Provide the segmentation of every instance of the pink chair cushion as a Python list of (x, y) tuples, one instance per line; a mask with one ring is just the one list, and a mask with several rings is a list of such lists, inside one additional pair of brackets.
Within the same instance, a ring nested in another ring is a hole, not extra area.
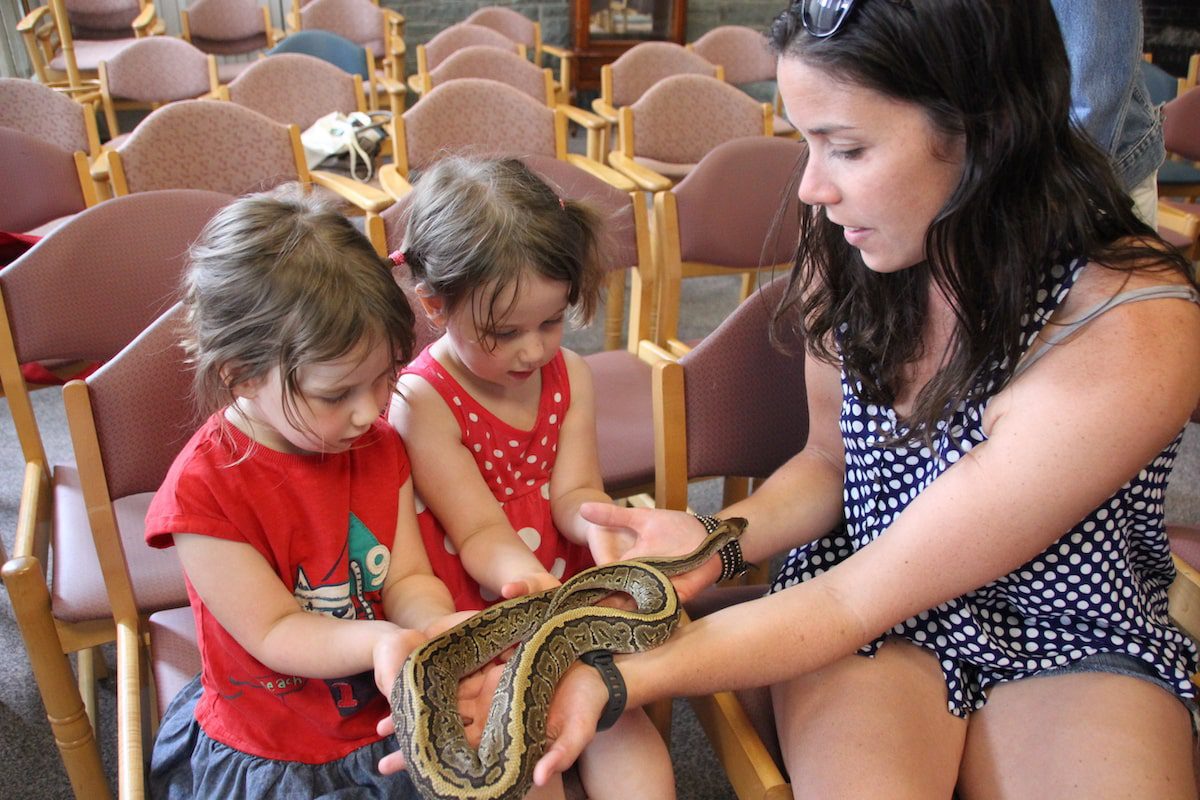
[(669, 42), (643, 42), (628, 50), (612, 63), (613, 91), (612, 103), (616, 107), (629, 105), (635, 102), (651, 87), (666, 77), (683, 74), (693, 74), (716, 77), (716, 66), (680, 45)]
[(78, 150), (86, 153), (89, 148), (84, 108), (64, 94), (31, 80), (12, 78), (0, 78), (0, 128), (14, 128), (70, 152)]
[(302, 130), (306, 129), (322, 116), (336, 110), (347, 114), (358, 110), (358, 100), (353, 77), (332, 64), (316, 57), (297, 53), (278, 53), (252, 63), (228, 86), (229, 100), (254, 110), (282, 124), (295, 124)]
[(489, 6), (478, 9), (468, 16), (464, 21), (468, 23), (487, 27), (500, 33), (512, 40), (523, 44), (532, 51), (536, 44), (536, 31), (534, 22), (520, 13), (510, 8), (498, 6)]
[(740, 137), (763, 136), (763, 109), (760, 103), (734, 87), (711, 77), (688, 74), (664, 78), (649, 89), (632, 105), (634, 149), (634, 155), (679, 164), (697, 163), (710, 151), (718, 145)]
[(724, 67), (724, 80), (732, 84), (743, 84), (762, 81), (775, 80), (776, 58), (771, 52), (768, 41), (760, 31), (745, 26), (725, 25), (711, 29), (692, 44), (692, 51), (712, 63)]
[[(92, 539), (77, 469), (72, 465), (59, 465), (54, 469), (53, 484), (55, 515), (53, 529), (51, 569), (51, 604), (55, 618), (70, 622), (82, 622), (111, 616), (111, 608)], [(175, 607), (188, 603), (182, 570), (174, 550), (158, 550), (148, 547), (144, 540), (144, 520), (153, 492), (148, 492), (115, 501), (114, 506), (139, 609), (155, 610)]]
[(201, 670), (201, 657), (197, 645), (194, 613), (189, 606), (157, 612), (150, 616), (148, 623), (152, 673), (154, 678), (159, 715), (164, 712), (173, 698)]
[(106, 65), (107, 80), (110, 93), (115, 98), (144, 102), (164, 102), (193, 98), (210, 91), (207, 55), (185, 40), (164, 36), (156, 36), (138, 40), (115, 55)]
[(543, 70), (527, 60), (521, 58), (514, 52), (486, 46), (473, 45), (461, 49), (453, 53), (430, 72), (431, 83), (436, 86), (451, 80), (466, 78), (487, 78), (505, 83), (518, 89), (539, 102), (546, 102), (545, 78)]
[(1164, 117), (1163, 133), (1165, 146), (1168, 151), (1193, 161), (1200, 161), (1200, 91), (1194, 88), (1185, 92), (1166, 104), (1163, 109)]
[[(262, 9), (256, 0), (195, 0), (187, 4), (189, 27), (193, 44), (208, 52), (223, 52), (215, 50), (208, 50), (201, 46), (198, 40), (203, 40), (207, 43), (220, 42), (230, 45), (254, 40), (261, 41), (259, 48), (266, 45)], [(225, 52), (247, 52), (247, 50), (234, 50)]]
[(377, 58), (383, 55), (382, 39), (384, 27), (383, 10), (368, 0), (313, 0), (301, 8), (302, 28), (324, 30), (334, 33), (362, 46), (369, 47)]
[(555, 111), (510, 86), (486, 79), (468, 78), (448, 82), (438, 86), (404, 115), (406, 141), (410, 168), (418, 169), (446, 153), (523, 156), (533, 154), (555, 156)]
[(424, 45), (427, 69), (432, 70), (457, 50), (470, 46), (486, 46), (516, 53), (517, 47), (515, 42), (500, 32), (481, 25), (466, 23), (460, 23), (444, 29)]
[(605, 489), (610, 493), (620, 493), (651, 484), (654, 480), (654, 437), (650, 366), (626, 350), (610, 350), (584, 356), (592, 372), (596, 396), (596, 422), (600, 467)]
[[(84, 72), (96, 72), (101, 61), (109, 61), (119, 53), (122, 49), (138, 40), (132, 36), (125, 38), (106, 40), (89, 40), (79, 39), (74, 42), (75, 58), (78, 69)], [(51, 69), (61, 72), (66, 72), (67, 67), (65, 58), (61, 52), (50, 60), (49, 65)]]
[(57, 219), (82, 211), (85, 205), (79, 178), (72, 153), (42, 139), (11, 128), (0, 128), (0, 175), (4, 176), (5, 189), (0, 192), (0, 230), (12, 232), (26, 232)]
[(1194, 568), (1200, 569), (1200, 527), (1185, 525), (1169, 525), (1167, 530), (1171, 551), (1183, 561)]
[(799, 203), (796, 191), (798, 177), (805, 155), (805, 146), (797, 141), (763, 136), (755, 136), (732, 140), (713, 149), (689, 175), (671, 190), (675, 196), (679, 226), (681, 260), (741, 268), (791, 262), (795, 257), (798, 240)]
[(163, 106), (144, 119), (119, 149), (130, 193), (173, 188), (196, 188), (236, 195), (269, 189), (284, 182), (296, 180), (299, 174), (291, 137), (287, 127), (256, 112), (233, 103), (209, 100), (187, 100)]

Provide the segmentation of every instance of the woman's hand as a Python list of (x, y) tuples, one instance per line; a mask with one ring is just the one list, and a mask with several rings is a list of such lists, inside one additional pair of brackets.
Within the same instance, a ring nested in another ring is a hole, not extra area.
[(534, 768), (534, 784), (544, 786), (556, 775), (569, 768), (596, 734), (596, 725), (608, 701), (608, 691), (595, 669), (577, 662), (567, 672), (559, 683), (550, 706), (547, 722), (547, 750)]
[[(704, 526), (693, 516), (684, 512), (656, 509), (631, 508), (602, 503), (585, 503), (580, 508), (580, 515), (587, 521), (617, 532), (603, 539), (607, 549), (599, 552), (593, 547), (593, 558), (599, 563), (648, 556), (680, 556), (689, 554), (696, 549), (706, 536)], [(683, 600), (689, 599), (715, 582), (720, 574), (720, 561), (715, 555), (701, 566), (687, 573), (673, 577), (672, 581)]]

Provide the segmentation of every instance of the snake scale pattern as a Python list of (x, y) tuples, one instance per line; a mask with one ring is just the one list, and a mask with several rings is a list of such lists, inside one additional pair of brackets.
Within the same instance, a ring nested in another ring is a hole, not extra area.
[[(556, 588), (496, 604), (423, 644), (409, 656), (394, 684), (390, 700), (398, 740), (412, 780), (425, 800), (520, 800), (532, 785), (533, 768), (545, 751), (547, 711), (557, 683), (580, 654), (601, 649), (623, 654), (656, 648), (669, 638), (679, 618), (680, 604), (669, 577), (697, 567), (746, 529), (745, 519), (729, 518), (710, 534), (694, 552), (686, 556), (623, 561), (582, 571)], [(458, 682), (513, 645), (519, 645), (506, 665), (491, 706), (478, 751), (468, 744), (457, 706)], [(636, 611), (593, 605), (612, 593), (627, 593), (636, 602)]]

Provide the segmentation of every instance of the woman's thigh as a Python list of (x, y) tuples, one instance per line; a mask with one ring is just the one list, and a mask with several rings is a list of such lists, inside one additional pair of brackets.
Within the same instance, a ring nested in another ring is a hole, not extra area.
[(1176, 697), (1161, 687), (1137, 678), (1105, 672), (1087, 672), (1021, 679), (992, 687), (985, 707), (971, 716), (958, 790), (963, 800), (991, 800), (995, 798), (1057, 797), (1189, 799), (1196, 798), (1191, 725), (1187, 710)]
[(861, 798), (872, 797), (936, 799), (952, 797), (967, 729), (966, 721), (947, 712), (947, 690), (935, 655), (903, 640), (888, 640), (873, 659), (851, 654), (826, 668), (772, 688), (775, 717), (786, 764), (796, 798)]

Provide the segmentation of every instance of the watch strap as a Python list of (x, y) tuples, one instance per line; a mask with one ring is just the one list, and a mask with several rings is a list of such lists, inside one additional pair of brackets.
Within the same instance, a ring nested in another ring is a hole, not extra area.
[(597, 723), (597, 731), (603, 731), (615, 724), (624, 711), (628, 697), (626, 686), (622, 676), (614, 661), (613, 654), (606, 650), (596, 650), (581, 655), (580, 660), (596, 669), (599, 673), (608, 691), (608, 702)]

